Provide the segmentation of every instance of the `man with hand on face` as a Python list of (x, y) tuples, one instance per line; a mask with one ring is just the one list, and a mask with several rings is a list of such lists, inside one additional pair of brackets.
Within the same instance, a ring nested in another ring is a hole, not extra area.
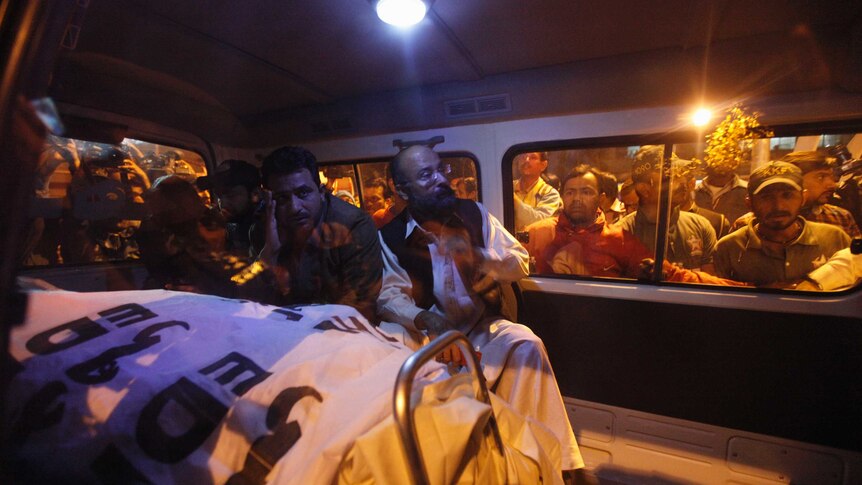
[(828, 203), (838, 187), (835, 172), (834, 161), (823, 154), (813, 151), (799, 151), (785, 155), (781, 160), (798, 166), (803, 174), (803, 188), (806, 192), (806, 198), (801, 214), (806, 220), (831, 224), (841, 227), (852, 239), (862, 237), (859, 229), (851, 213), (845, 209)]
[[(407, 203), (407, 208), (380, 230), (384, 263), (383, 287), (378, 300), (378, 311), (382, 320), (381, 328), (402, 336), (405, 343), (417, 349), (424, 342), (425, 335), (434, 338), (451, 329), (462, 331), (482, 354), (483, 369), (489, 389), (525, 415), (532, 416), (549, 428), (561, 443), (563, 470), (584, 467), (543, 343), (528, 327), (503, 319), (499, 314), (499, 283), (509, 283), (526, 276), (528, 266), (528, 253), (480, 203), (456, 198), (448, 180), (450, 169), (431, 148), (416, 144), (403, 150), (391, 161), (390, 168), (397, 192)], [(437, 358), (441, 361), (460, 364), (464, 359), (453, 345)]]
[(842, 229), (834, 225), (807, 221), (799, 215), (805, 199), (802, 171), (793, 164), (782, 162), (771, 162), (753, 171), (748, 182), (747, 202), (755, 217), (744, 227), (722, 238), (716, 246), (715, 265), (719, 276), (762, 286), (787, 287), (792, 288), (810, 272), (824, 264), (838, 250), (849, 247), (851, 239)]
[(316, 158), (312, 153), (300, 147), (287, 146), (275, 150), (264, 159), (262, 166), (266, 209), (265, 222), (265, 244), (259, 253), (259, 259), (273, 269), (279, 282), (279, 294), (275, 299), (278, 304), (328, 303), (353, 306), (371, 322), (376, 323), (375, 303), (379, 292), (382, 273), (381, 249), (373, 221), (364, 211), (341, 200), (326, 191), (320, 181)]

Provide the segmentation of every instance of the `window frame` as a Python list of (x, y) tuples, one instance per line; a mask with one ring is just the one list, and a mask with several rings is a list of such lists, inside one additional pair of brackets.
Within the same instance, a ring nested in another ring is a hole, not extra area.
[[(388, 156), (353, 159), (354, 158), (330, 161), (321, 161), (318, 163), (319, 169), (331, 166), (348, 165), (352, 167), (355, 179), (354, 181), (357, 191), (356, 196), (361, 201), (358, 207), (365, 212), (363, 189), (363, 183), (359, 176), (360, 171), (358, 166), (376, 163), (389, 163), (395, 155)], [(456, 150), (454, 151), (442, 151), (436, 152), (441, 159), (446, 158), (466, 158), (472, 161), (476, 173), (477, 185), (477, 198), (480, 203), (482, 200), (481, 165), (477, 156), (471, 152), (462, 150)]]
[[(627, 146), (664, 145), (664, 165), (670, 164), (670, 155), (675, 144), (696, 143), (704, 138), (705, 132), (697, 130), (676, 130), (671, 132), (622, 135), (525, 142), (512, 145), (503, 154), (500, 167), (503, 181), (514, 180), (513, 162), (516, 155), (528, 152), (574, 150)], [(651, 279), (640, 279), (610, 278), (580, 275), (544, 274), (530, 273), (529, 278), (548, 278), (566, 281), (630, 284), (643, 284), (680, 289), (708, 290), (724, 291), (738, 293), (777, 294), (785, 296), (817, 296), (824, 298), (848, 295), (862, 291), (862, 282), (848, 289), (836, 291), (817, 291), (725, 286), (664, 281), (659, 271), (654, 273)], [(862, 119), (765, 125), (773, 132), (772, 138), (783, 137), (793, 137), (844, 132), (862, 133)], [(668, 171), (663, 169), (658, 221), (656, 231), (656, 240), (666, 240), (671, 197)], [(514, 191), (512, 183), (503, 183), (503, 222), (506, 229), (513, 234), (515, 225), (514, 208)], [(660, 268), (665, 258), (665, 244), (656, 244), (655, 266)]]

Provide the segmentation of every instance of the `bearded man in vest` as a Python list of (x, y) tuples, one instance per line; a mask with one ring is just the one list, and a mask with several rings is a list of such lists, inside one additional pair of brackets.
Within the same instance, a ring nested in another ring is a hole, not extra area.
[[(451, 329), (460, 330), (480, 352), (484, 374), (490, 389), (524, 415), (531, 416), (549, 428), (560, 443), (562, 470), (572, 470), (584, 466), (544, 345), (529, 328), (501, 317), (499, 301), (500, 283), (508, 284), (528, 275), (528, 252), (480, 203), (456, 198), (448, 179), (451, 170), (430, 147), (415, 145), (404, 149), (389, 163), (397, 193), (407, 202), (407, 208), (380, 230), (384, 263), (383, 287), (377, 301), (379, 315), (382, 320), (381, 329), (400, 333), (404, 341), (415, 348)], [(459, 351), (453, 345), (439, 356), (437, 360), (449, 363), (464, 361)]]

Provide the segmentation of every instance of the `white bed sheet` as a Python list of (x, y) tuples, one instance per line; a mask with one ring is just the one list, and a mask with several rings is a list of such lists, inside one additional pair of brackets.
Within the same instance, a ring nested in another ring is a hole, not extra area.
[[(8, 389), (4, 429), (15, 460), (44, 477), (85, 481), (108, 480), (130, 482), (141, 479), (155, 483), (330, 483), (334, 478), (342, 457), (355, 440), (391, 414), (392, 391), (397, 372), (412, 350), (373, 328), (351, 307), (328, 305), (282, 308), (203, 295), (158, 290), (108, 293), (31, 292), (26, 324), (12, 331), (10, 353), (20, 366)], [(441, 365), (429, 362), (420, 377), (429, 381), (441, 374)]]

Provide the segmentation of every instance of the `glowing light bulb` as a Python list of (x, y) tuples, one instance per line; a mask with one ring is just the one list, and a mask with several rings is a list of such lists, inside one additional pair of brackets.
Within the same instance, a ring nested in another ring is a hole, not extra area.
[(420, 0), (381, 0), (377, 3), (376, 10), (379, 18), (386, 23), (400, 27), (408, 27), (416, 24), (424, 18), (427, 10), (426, 4)]
[(692, 121), (695, 126), (704, 126), (709, 122), (712, 117), (711, 111), (705, 108), (701, 108), (696, 110), (692, 116)]

